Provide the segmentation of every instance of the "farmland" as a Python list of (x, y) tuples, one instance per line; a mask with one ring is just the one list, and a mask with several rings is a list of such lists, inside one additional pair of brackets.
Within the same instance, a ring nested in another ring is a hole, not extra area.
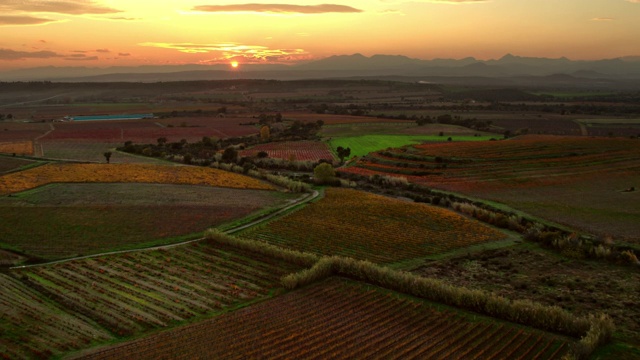
[(390, 263), (437, 254), (458, 248), (502, 240), (506, 238), (505, 234), (447, 210), (422, 204), (417, 204), (356, 191), (344, 189), (328, 189), (325, 198), (281, 219), (242, 233), (243, 237), (261, 240), (299, 250), (312, 252), (325, 255), (340, 255), (382, 263)]
[(51, 183), (84, 182), (101, 182), (116, 183), (121, 182), (182, 184), (202, 185), (246, 189), (259, 189), (268, 190), (274, 188), (255, 179), (214, 169), (194, 167), (160, 166), (137, 164), (48, 164), (39, 167), (20, 172), (10, 174), (0, 177), (0, 194), (8, 194), (26, 190)]
[(240, 156), (256, 156), (258, 153), (263, 152), (267, 153), (269, 158), (278, 158), (287, 160), (294, 159), (298, 161), (318, 161), (323, 159), (333, 161), (335, 157), (326, 144), (315, 141), (301, 141), (297, 142), (284, 142), (261, 144), (240, 152)]
[(126, 163), (167, 165), (167, 162), (158, 159), (132, 155), (124, 152), (118, 152), (114, 151), (117, 147), (122, 146), (122, 143), (96, 142), (60, 141), (50, 141), (46, 142), (40, 142), (36, 148), (38, 155), (48, 159), (82, 161), (104, 163), (105, 161), (104, 153), (108, 151), (112, 153), (109, 161), (113, 164)]
[[(363, 156), (369, 153), (389, 148), (394, 148), (401, 147), (405, 145), (429, 142), (448, 142), (448, 136), (428, 135), (362, 135), (364, 136), (342, 137), (338, 137), (330, 139), (330, 144), (333, 149), (339, 146), (351, 148), (351, 156)], [(452, 137), (452, 141), (484, 141), (489, 140), (492, 136), (481, 136), (468, 135), (464, 136), (458, 136)]]
[(571, 347), (572, 340), (534, 330), (435, 306), (424, 301), (408, 297), (373, 286), (337, 278), (333, 278), (289, 294), (197, 324), (126, 343), (81, 354), (77, 358), (105, 359), (129, 356), (141, 359), (157, 358), (159, 354), (179, 359), (202, 358), (373, 358), (420, 358), (439, 359), (473, 357), (481, 359), (500, 358), (527, 359), (561, 359)]
[(0, 153), (4, 153), (24, 155), (33, 155), (34, 152), (33, 147), (33, 141), (20, 141), (18, 142), (0, 142)]
[(2, 291), (0, 298), (0, 332), (2, 336), (0, 343), (0, 357), (11, 359), (26, 358), (46, 358), (76, 349), (113, 339), (112, 335), (94, 324), (90, 320), (69, 314), (63, 308), (17, 280), (4, 274), (0, 274), (0, 284)]
[(24, 167), (32, 166), (38, 163), (33, 161), (16, 157), (0, 156), (0, 174), (11, 171), (15, 171), (20, 169)]
[(121, 336), (136, 334), (152, 329), (165, 327), (197, 317), (209, 316), (226, 309), (261, 298), (268, 297), (271, 289), (279, 287), (278, 280), (281, 275), (294, 271), (298, 268), (290, 264), (216, 244), (203, 242), (172, 248), (72, 261), (55, 265), (30, 268), (18, 271), (18, 275), (41, 288), (55, 298), (79, 311), (110, 331)]
[(608, 234), (634, 241), (638, 240), (632, 229), (636, 227), (634, 218), (640, 215), (635, 193), (624, 193), (625, 189), (634, 186), (638, 176), (640, 147), (639, 143), (632, 139), (582, 138), (543, 136), (526, 136), (506, 141), (432, 144), (416, 145), (406, 149), (372, 154), (359, 162), (356, 168), (350, 168), (345, 171), (369, 174), (401, 174), (416, 182), (437, 188), (501, 202), (551, 220), (603, 234)]
[(0, 199), (0, 215), (4, 221), (0, 222), (0, 231), (3, 235), (0, 244), (37, 258), (56, 259), (117, 249), (138, 247), (156, 243), (168, 243), (201, 233), (208, 228), (236, 220), (261, 209), (278, 206), (292, 197), (272, 191), (219, 188), (203, 186), (153, 184), (54, 184)]

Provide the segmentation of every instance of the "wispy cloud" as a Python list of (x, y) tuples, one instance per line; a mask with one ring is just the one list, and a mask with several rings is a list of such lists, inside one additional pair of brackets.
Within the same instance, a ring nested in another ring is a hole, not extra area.
[(193, 11), (212, 12), (242, 12), (265, 13), (288, 14), (310, 14), (333, 13), (358, 13), (363, 11), (349, 6), (332, 4), (310, 5), (278, 4), (259, 4), (251, 3), (249, 4), (217, 5), (201, 5), (193, 7)]
[(110, 50), (108, 49), (96, 49), (95, 51), (99, 53), (110, 53)]
[(590, 19), (592, 21), (603, 22), (616, 20), (614, 18), (608, 17), (598, 17)]
[(0, 15), (0, 26), (23, 25), (36, 25), (45, 24), (58, 21), (56, 20), (29, 16), (15, 15)]
[(37, 51), (33, 52), (21, 51), (17, 51), (9, 49), (0, 48), (0, 60), (14, 60), (35, 59), (39, 59), (54, 58), (63, 57), (59, 54), (51, 51)]
[(91, 0), (53, 0), (49, 1), (39, 0), (0, 0), (0, 12), (13, 12), (18, 11), (33, 12), (54, 13), (75, 15), (96, 14), (103, 14), (118, 13), (122, 11), (101, 5)]
[(118, 56), (127, 57), (125, 56), (129, 56), (132, 54), (128, 53), (118, 53)]
[(96, 56), (86, 56), (79, 54), (75, 54), (64, 58), (65, 60), (74, 61), (95, 61), (100, 59)]
[(211, 63), (224, 62), (233, 59), (245, 62), (289, 62), (299, 60), (308, 57), (308, 53), (302, 49), (272, 49), (265, 46), (253, 45), (247, 45), (235, 43), (202, 44), (186, 43), (167, 43), (148, 42), (137, 44), (141, 46), (171, 49), (186, 53), (199, 54), (206, 53), (210, 53), (214, 56), (210, 60), (206, 61)]

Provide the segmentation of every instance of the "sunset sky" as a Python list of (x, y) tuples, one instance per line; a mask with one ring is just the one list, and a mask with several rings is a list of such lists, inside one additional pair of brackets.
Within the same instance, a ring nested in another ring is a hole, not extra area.
[(547, 57), (555, 58), (564, 56), (574, 60), (640, 56), (640, 0), (372, 0), (334, 1), (330, 0), (286, 2), (259, 2), (191, 0), (175, 1), (117, 0), (0, 0), (0, 70), (50, 65), (103, 67), (110, 66), (229, 63), (292, 63), (335, 55), (359, 53), (369, 56), (376, 54), (404, 55), (421, 59), (475, 57), (479, 59), (497, 59), (508, 53), (522, 56)]

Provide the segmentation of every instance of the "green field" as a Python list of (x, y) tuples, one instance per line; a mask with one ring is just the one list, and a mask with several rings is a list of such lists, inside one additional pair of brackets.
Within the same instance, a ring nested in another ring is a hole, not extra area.
[[(363, 156), (369, 153), (389, 148), (395, 148), (417, 143), (432, 142), (446, 142), (448, 138), (445, 133), (445, 136), (431, 135), (369, 135), (334, 138), (329, 141), (330, 146), (335, 149), (339, 146), (351, 148), (351, 156)], [(451, 136), (452, 141), (487, 141), (496, 136), (467, 136)]]

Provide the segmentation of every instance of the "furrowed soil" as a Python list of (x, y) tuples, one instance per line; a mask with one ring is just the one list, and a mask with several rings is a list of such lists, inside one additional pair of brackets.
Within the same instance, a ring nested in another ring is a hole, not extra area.
[(0, 197), (0, 215), (4, 221), (0, 222), (1, 244), (39, 258), (56, 259), (142, 245), (159, 240), (200, 233), (208, 228), (241, 218), (263, 208), (276, 206), (286, 202), (293, 196), (271, 191), (226, 189), (201, 186), (154, 184), (53, 184), (10, 196)]
[(579, 315), (585, 315), (600, 312), (604, 312), (612, 317), (617, 327), (616, 337), (633, 345), (640, 350), (640, 307), (636, 306), (640, 293), (640, 274), (637, 267), (618, 266), (597, 261), (582, 260), (566, 257), (555, 252), (544, 250), (530, 244), (523, 244), (513, 248), (486, 251), (425, 264), (411, 271), (421, 276), (438, 278), (459, 286), (490, 291), (495, 294), (512, 299), (529, 299), (547, 305), (557, 305)]

